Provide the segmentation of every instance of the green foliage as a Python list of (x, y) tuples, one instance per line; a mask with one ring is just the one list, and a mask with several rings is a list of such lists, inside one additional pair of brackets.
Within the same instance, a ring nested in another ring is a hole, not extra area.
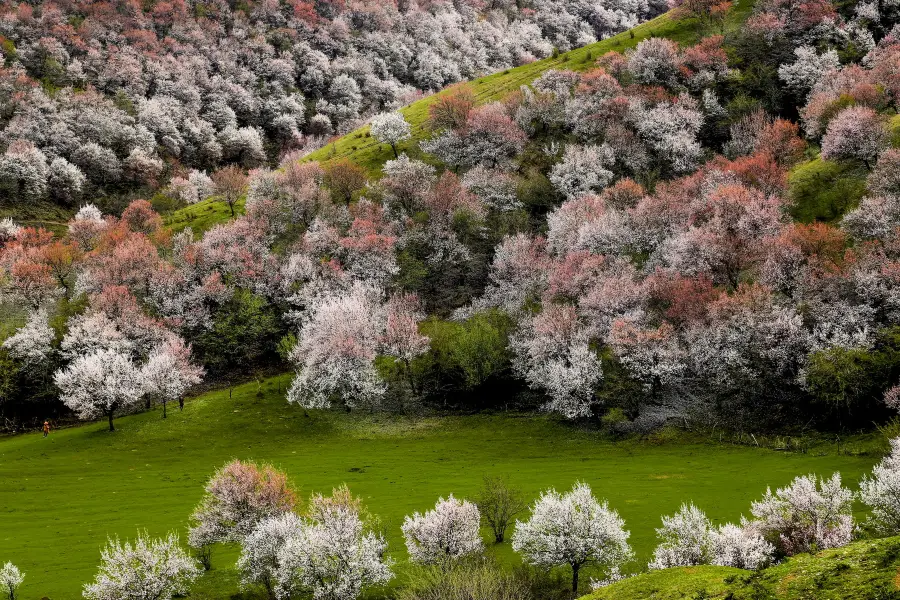
[[(897, 381), (900, 371), (900, 328), (896, 327), (879, 332), (876, 344), (871, 348), (850, 348), (836, 347), (812, 353), (808, 359), (806, 382), (811, 395), (815, 400), (842, 412), (857, 412), (861, 409), (870, 411), (878, 407), (884, 391)], [(865, 414), (866, 420), (871, 420), (872, 414)]]
[(229, 301), (215, 311), (212, 328), (199, 334), (194, 340), (194, 349), (199, 359), (212, 374), (223, 374), (230, 369), (239, 369), (245, 373), (248, 368), (262, 364), (265, 359), (275, 359), (277, 341), (284, 335), (284, 327), (276, 309), (262, 297), (243, 289), (238, 289)]
[(296, 334), (293, 332), (289, 332), (281, 338), (278, 343), (276, 349), (279, 356), (284, 362), (288, 362), (291, 353), (298, 341)]
[(865, 349), (836, 347), (814, 353), (809, 357), (807, 381), (810, 392), (817, 400), (839, 408), (855, 407), (870, 390), (871, 381), (869, 375), (875, 366), (872, 354)]
[(535, 600), (529, 581), (522, 571), (509, 572), (492, 561), (478, 558), (456, 565), (449, 569), (433, 566), (416, 568), (409, 574), (409, 583), (402, 588), (396, 596), (396, 600)]
[(865, 178), (867, 173), (862, 167), (846, 163), (838, 163), (819, 158), (798, 165), (789, 176), (789, 198), (791, 203), (790, 214), (795, 220), (805, 223), (817, 221), (833, 222), (837, 220), (850, 209), (854, 208), (865, 193)]
[(416, 361), (415, 367), (424, 371), (429, 371), (438, 380), (454, 389), (471, 391), (483, 385), (491, 379), (500, 377), (509, 369), (510, 355), (508, 348), (508, 337), (513, 327), (512, 319), (500, 311), (493, 310), (476, 314), (462, 322), (431, 319), (422, 324), (422, 333), (430, 338), (430, 352)]
[(18, 373), (19, 369), (17, 362), (9, 356), (5, 349), (0, 348), (0, 407), (7, 404), (16, 398)]

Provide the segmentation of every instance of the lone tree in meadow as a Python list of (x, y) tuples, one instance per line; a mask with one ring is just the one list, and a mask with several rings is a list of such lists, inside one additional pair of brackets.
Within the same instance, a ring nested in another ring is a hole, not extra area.
[(139, 370), (128, 356), (117, 351), (101, 349), (77, 358), (71, 362), (67, 368), (56, 373), (54, 377), (55, 383), (60, 390), (62, 402), (82, 419), (92, 419), (104, 415), (108, 418), (109, 430), (114, 431), (114, 415), (132, 410), (139, 404), (144, 391)]
[(593, 495), (589, 486), (584, 483), (577, 483), (569, 493), (561, 494), (552, 489), (543, 493), (533, 506), (531, 517), (525, 522), (517, 521), (512, 540), (513, 549), (521, 554), (526, 562), (533, 565), (547, 567), (569, 565), (572, 569), (572, 591), (577, 594), (580, 569), (588, 564), (598, 565), (612, 576), (617, 574), (621, 565), (632, 559), (633, 553), (627, 541), (630, 534), (624, 527), (624, 521), (615, 510), (610, 509), (605, 501), (599, 502)]
[(433, 509), (422, 514), (418, 512), (405, 518), (402, 529), (411, 560), (418, 563), (448, 566), (453, 562), (464, 557), (480, 553), (483, 549), (483, 544), (480, 534), (480, 515), (477, 506), (469, 501), (455, 499), (452, 494), (446, 499), (440, 498)]
[(247, 189), (248, 179), (241, 168), (232, 165), (223, 168), (213, 173), (212, 178), (216, 192), (229, 206), (231, 217), (235, 216), (234, 206)]
[(388, 143), (391, 147), (395, 158), (398, 158), (398, 154), (396, 144), (411, 137), (411, 132), (410, 125), (400, 113), (395, 112), (377, 114), (372, 120), (371, 125), (371, 134), (379, 143)]
[(0, 593), (9, 600), (16, 600), (17, 596), (17, 590), (22, 583), (25, 575), (11, 562), (6, 562), (0, 571)]
[(507, 476), (485, 476), (483, 480), (483, 487), (476, 499), (476, 503), (483, 519), (491, 529), (494, 535), (496, 543), (503, 543), (506, 531), (516, 516), (526, 510), (528, 506), (520, 489), (510, 486)]

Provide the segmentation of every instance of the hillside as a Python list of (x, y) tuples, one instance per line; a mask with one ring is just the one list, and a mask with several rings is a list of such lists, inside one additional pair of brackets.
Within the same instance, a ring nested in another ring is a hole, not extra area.
[[(622, 52), (637, 45), (640, 41), (652, 37), (664, 37), (686, 45), (695, 42), (699, 34), (697, 23), (690, 19), (678, 19), (666, 13), (636, 27), (599, 42), (569, 51), (553, 58), (547, 58), (470, 81), (479, 104), (500, 100), (523, 85), (529, 84), (549, 69), (561, 69), (577, 71), (593, 68), (597, 57), (611, 50)], [(303, 162), (319, 162), (323, 164), (336, 159), (347, 159), (362, 167), (374, 178), (379, 177), (384, 163), (393, 157), (390, 147), (374, 140), (369, 133), (369, 126), (365, 125), (334, 140), (303, 158)], [(188, 225), (196, 232), (202, 232), (216, 224), (230, 220), (229, 210), (218, 202), (209, 200), (178, 209), (166, 216), (166, 223), (177, 232)], [(411, 126), (413, 137), (398, 144), (397, 150), (415, 158), (428, 160), (417, 144), (430, 135), (427, 124), (428, 108), (438, 98), (448, 93), (446, 88), (399, 109)], [(752, 10), (755, 0), (742, 0), (735, 3), (725, 27), (730, 28), (739, 27)]]
[[(674, 18), (671, 13), (666, 13), (634, 28), (602, 41), (569, 51), (557, 57), (540, 60), (533, 63), (469, 81), (479, 104), (502, 100), (507, 95), (532, 82), (549, 69), (566, 70), (578, 72), (593, 68), (597, 59), (608, 51), (623, 52), (636, 46), (640, 41), (653, 37), (666, 38), (684, 45), (694, 44), (702, 33), (695, 19)], [(325, 162), (341, 158), (346, 158), (363, 167), (374, 177), (379, 177), (382, 165), (393, 156), (389, 146), (377, 143), (369, 134), (369, 127), (365, 126), (341, 137), (307, 156), (302, 160)], [(412, 127), (412, 138), (397, 145), (397, 150), (416, 158), (424, 158), (417, 143), (430, 135), (427, 124), (429, 106), (449, 90), (443, 90), (404, 107), (400, 111)], [(735, 4), (722, 28), (723, 32), (739, 27), (747, 19), (755, 4), (754, 0), (739, 0)]]
[(739, 600), (888, 600), (900, 597), (900, 538), (895, 537), (868, 541), (859, 541), (842, 548), (824, 551), (818, 554), (793, 557), (778, 565), (755, 573), (724, 567), (704, 566), (668, 569), (639, 575), (585, 596), (581, 600), (669, 600), (692, 599), (716, 600), (720, 599)]
[[(0, 481), (16, 483), (0, 487), (0, 557), (11, 557), (27, 575), (20, 597), (76, 600), (82, 584), (93, 578), (106, 536), (133, 537), (139, 528), (158, 536), (173, 529), (184, 538), (189, 515), (202, 495), (204, 482), (223, 463), (234, 458), (269, 462), (286, 472), (303, 498), (346, 482), (379, 520), (389, 544), (390, 555), (398, 561), (398, 584), (407, 566), (400, 528), (404, 515), (428, 508), (438, 496), (472, 497), (485, 474), (508, 474), (530, 499), (549, 486), (567, 490), (577, 479), (590, 483), (625, 519), (638, 560), (628, 568), (640, 569), (652, 552), (660, 516), (692, 499), (716, 521), (736, 521), (769, 486), (783, 485), (799, 474), (841, 472), (851, 488), (881, 453), (876, 439), (861, 439), (838, 446), (828, 442), (814, 444), (806, 454), (706, 442), (702, 437), (652, 437), (648, 440), (614, 441), (597, 432), (576, 428), (547, 417), (508, 413), (465, 416), (411, 417), (308, 411), (287, 404), (283, 395), (290, 378), (283, 376), (204, 394), (187, 402), (183, 413), (171, 407), (164, 421), (159, 410), (119, 419), (114, 434), (98, 423), (55, 431), (45, 440), (37, 432), (0, 439)], [(235, 548), (214, 550), (212, 571), (199, 580), (191, 599), (222, 600), (236, 593)], [(508, 542), (488, 549), (504, 563), (518, 563)]]

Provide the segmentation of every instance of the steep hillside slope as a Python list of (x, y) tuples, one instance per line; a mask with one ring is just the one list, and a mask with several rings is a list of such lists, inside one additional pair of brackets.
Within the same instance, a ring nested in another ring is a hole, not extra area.
[[(522, 86), (530, 83), (549, 69), (581, 71), (594, 67), (597, 58), (610, 51), (622, 52), (637, 45), (640, 41), (653, 37), (667, 38), (684, 45), (695, 43), (702, 34), (695, 19), (677, 19), (671, 13), (666, 13), (634, 28), (602, 41), (553, 57), (469, 81), (478, 103), (482, 104), (502, 99)], [(333, 140), (329, 144), (305, 157), (304, 162), (317, 161), (324, 164), (336, 159), (347, 159), (366, 169), (372, 178), (380, 177), (382, 165), (393, 156), (390, 145), (379, 143), (371, 137), (367, 125)], [(196, 232), (203, 232), (218, 223), (229, 221), (230, 217), (228, 209), (213, 198), (172, 212), (165, 221), (176, 232), (189, 226)], [(411, 125), (412, 137), (398, 144), (397, 151), (418, 159), (433, 163), (435, 159), (424, 154), (417, 144), (429, 135), (427, 124), (429, 106), (438, 98), (448, 92), (449, 88), (407, 105), (399, 111)], [(755, 0), (740, 0), (735, 3), (722, 27), (723, 31), (739, 27), (750, 16)]]
[[(501, 100), (510, 93), (533, 81), (549, 69), (580, 71), (593, 68), (597, 58), (610, 51), (622, 52), (637, 45), (642, 40), (653, 37), (667, 38), (683, 45), (695, 43), (699, 37), (696, 19), (677, 19), (669, 12), (639, 26), (602, 41), (550, 58), (470, 81), (478, 104)], [(325, 162), (339, 158), (346, 158), (367, 169), (371, 175), (377, 177), (383, 164), (393, 156), (388, 144), (380, 144), (370, 137), (367, 125), (334, 141), (330, 144), (307, 156), (304, 160)], [(423, 159), (423, 155), (418, 146), (418, 142), (428, 136), (427, 124), (428, 108), (436, 99), (448, 91), (444, 90), (413, 103), (399, 110), (412, 126), (412, 138), (397, 145), (398, 152), (405, 152), (412, 157)], [(754, 4), (754, 0), (740, 0), (734, 3), (722, 31), (740, 26), (750, 14)]]

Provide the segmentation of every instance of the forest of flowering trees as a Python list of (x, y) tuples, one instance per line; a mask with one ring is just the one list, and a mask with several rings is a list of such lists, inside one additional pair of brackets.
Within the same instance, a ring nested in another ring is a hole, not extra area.
[[(900, 407), (900, 328), (900, 155), (887, 120), (900, 105), (900, 8), (889, 3), (838, 8), (827, 1), (764, 0), (740, 31), (706, 36), (689, 46), (650, 37), (624, 53), (609, 52), (581, 72), (550, 70), (500, 101), (479, 105), (470, 86), (460, 83), (430, 104), (429, 133), (419, 145), (428, 162), (396, 152), (411, 130), (400, 113), (383, 112), (372, 119), (372, 136), (394, 149), (377, 179), (346, 158), (315, 164), (288, 152), (275, 169), (264, 165), (279, 122), (295, 137), (315, 122), (348, 122), (404, 99), (403, 86), (433, 87), (542, 54), (551, 20), (557, 47), (602, 36), (658, 9), (646, 5), (610, 8), (602, 18), (550, 1), (519, 11), (513, 6), (412, 6), (260, 4), (242, 12), (211, 4), (157, 4), (151, 12), (101, 3), (7, 7), (0, 25), (8, 39), (6, 167), (18, 177), (17, 195), (65, 191), (79, 208), (63, 235), (0, 220), (0, 280), (5, 301), (19, 308), (22, 323), (1, 343), (0, 384), (3, 412), (12, 428), (49, 415), (107, 419), (112, 430), (115, 415), (177, 402), (206, 375), (215, 381), (254, 369), (293, 368), (297, 373), (286, 400), (306, 408), (484, 408), (494, 403), (547, 410), (569, 419), (602, 417), (620, 431), (647, 431), (674, 419), (690, 426), (836, 425)], [(213, 195), (236, 216), (197, 236), (188, 228), (173, 234), (146, 200), (132, 200), (116, 217), (73, 194), (89, 182), (103, 186), (141, 164), (158, 175), (175, 164), (182, 174), (170, 185), (192, 200)], [(787, 172), (816, 152), (824, 159), (859, 173), (866, 190), (858, 206), (832, 222), (795, 222)], [(391, 53), (405, 46), (395, 39), (409, 17), (416, 19), (415, 60), (457, 65), (426, 86), (416, 68), (395, 73), (387, 50), (361, 52), (366, 44), (392, 37)], [(338, 88), (360, 90), (345, 70), (367, 82), (394, 82), (390, 99), (366, 90), (373, 107), (328, 95)], [(509, 30), (531, 31), (539, 50), (495, 56), (504, 46), (473, 41), (486, 31), (520, 41), (532, 38)], [(34, 78), (40, 76), (57, 88), (51, 98)], [(443, 34), (429, 28), (450, 27), (466, 40)], [(246, 198), (246, 214), (235, 214), (235, 204)], [(303, 120), (313, 97), (317, 116)], [(459, 25), (486, 13), (475, 28)]]
[(0, 200), (28, 204), (48, 200), (69, 207), (96, 197), (119, 212), (131, 198), (161, 190), (186, 203), (210, 196), (210, 175), (223, 166), (238, 165), (245, 169), (274, 163), (287, 151), (320, 147), (332, 134), (347, 132), (378, 111), (395, 108), (451, 83), (526, 63), (621, 32), (665, 10), (662, 0), (612, 0), (601, 2), (570, 0), (414, 1), (386, 2), (370, 0), (266, 0), (236, 3), (220, 1), (97, 2), (67, 0), (42, 2), (7, 2), (0, 4), (0, 104)]

